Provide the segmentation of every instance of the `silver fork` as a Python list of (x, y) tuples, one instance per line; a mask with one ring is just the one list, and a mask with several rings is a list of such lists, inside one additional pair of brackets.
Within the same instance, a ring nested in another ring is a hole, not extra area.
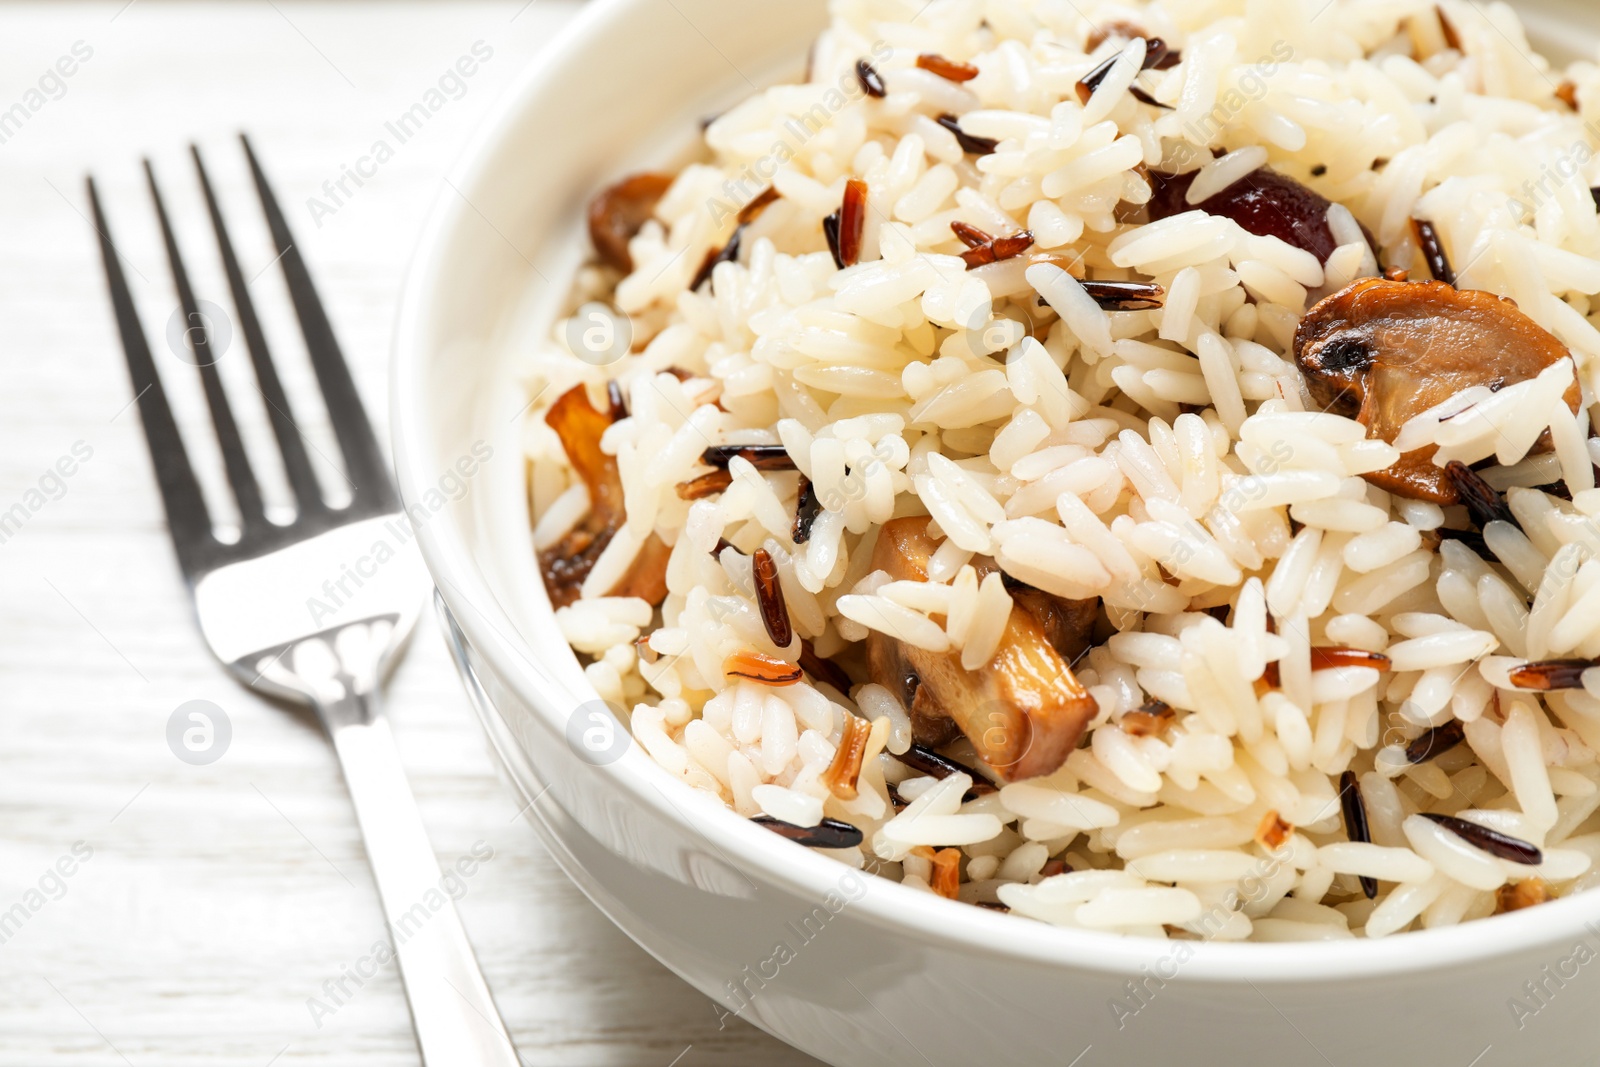
[(215, 364), (210, 332), (195, 297), (150, 164), (144, 164), (179, 301), (241, 524), (237, 540), (219, 539), (179, 434), (134, 305), (92, 178), (87, 183), (110, 293), (152, 461), (181, 570), (191, 593), (200, 629), (211, 651), (245, 686), (315, 709), (340, 759), (389, 927), (424, 1064), (509, 1067), (520, 1064), (443, 881), (378, 699), (379, 685), (408, 638), (429, 588), (391, 477), (304, 261), (247, 138), (241, 139), (354, 496), (348, 507), (330, 508), (319, 489), (199, 152), (191, 149), (237, 316), (297, 506), (292, 523), (271, 522)]

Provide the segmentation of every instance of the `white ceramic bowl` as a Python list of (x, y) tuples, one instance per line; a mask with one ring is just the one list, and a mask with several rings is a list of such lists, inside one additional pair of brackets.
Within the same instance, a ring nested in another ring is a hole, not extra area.
[[(954, 903), (859, 875), (759, 828), (672, 780), (635, 746), (599, 767), (566, 740), (572, 717), (598, 701), (553, 623), (533, 560), (518, 444), (522, 397), (511, 373), (516, 345), (549, 323), (583, 247), (580, 219), (589, 196), (607, 179), (666, 156), (692, 136), (695, 122), (764, 82), (795, 74), (825, 14), (820, 1), (597, 0), (523, 80), (468, 153), (428, 225), (401, 307), (394, 378), (395, 449), (401, 484), (442, 599), (455, 649), (486, 728), (556, 860), (601, 909), (649, 952), (728, 1011), (834, 1065), (933, 1063), (1234, 1064), (1488, 1065), (1509, 1062), (1553, 1067), (1594, 1063), (1600, 943), (1600, 897), (1592, 894), (1469, 925), (1376, 941), (1285, 945), (1168, 943), (1063, 930)], [(1592, 56), (1595, 15), (1576, 3), (1523, 5), (1536, 29), (1587, 32)], [(466, 492), (455, 492), (448, 473), (472, 470)], [(470, 458), (487, 444), (494, 457), (477, 467)]]

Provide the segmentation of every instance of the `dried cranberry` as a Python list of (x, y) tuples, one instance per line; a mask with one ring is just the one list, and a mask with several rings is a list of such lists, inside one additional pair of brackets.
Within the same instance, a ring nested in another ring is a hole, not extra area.
[[(1174, 175), (1152, 172), (1153, 195), (1148, 207), (1152, 222), (1196, 209), (1231, 219), (1252, 234), (1275, 237), (1309, 252), (1325, 263), (1338, 245), (1326, 218), (1332, 202), (1296, 181), (1264, 166), (1198, 205), (1188, 205), (1186, 197), (1197, 173)], [(1370, 233), (1365, 234), (1369, 245), (1377, 246)]]

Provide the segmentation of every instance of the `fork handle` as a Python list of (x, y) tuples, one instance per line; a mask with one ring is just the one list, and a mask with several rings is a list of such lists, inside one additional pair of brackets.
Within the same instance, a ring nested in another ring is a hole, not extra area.
[(441, 873), (402, 767), (395, 741), (374, 693), (349, 695), (320, 705), (318, 709), (337, 752), (360, 825), (399, 966), (423, 1063), (429, 1067), (471, 1064), (481, 1067), (520, 1067), (520, 1061), (494, 1003)]

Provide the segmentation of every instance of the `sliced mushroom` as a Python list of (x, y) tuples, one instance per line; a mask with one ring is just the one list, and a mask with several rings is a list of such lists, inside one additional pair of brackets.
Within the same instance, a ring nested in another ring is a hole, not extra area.
[[(931, 653), (874, 631), (868, 636), (868, 664), (872, 679), (900, 696), (911, 712), (917, 742), (937, 747), (964, 733), (984, 760), (1005, 779), (1014, 781), (1053, 773), (1073, 751), (1096, 712), (1096, 703), (1073, 673), (1057, 644), (1070, 648), (1085, 640), (1086, 632), (1068, 633), (1070, 619), (1081, 625), (1081, 608), (1056, 608), (1047, 624), (1026, 607), (1026, 598), (1017, 600), (996, 653), (987, 665), (973, 672), (963, 669), (959, 652)], [(927, 518), (904, 518), (883, 526), (873, 557), (873, 566), (897, 580), (926, 580), (928, 560), (939, 543), (927, 535)]]
[[(1152, 222), (1194, 210), (1229, 218), (1251, 234), (1275, 237), (1315, 255), (1324, 264), (1339, 245), (1327, 220), (1332, 202), (1300, 182), (1264, 166), (1198, 204), (1188, 204), (1187, 194), (1199, 172), (1178, 175), (1150, 172), (1153, 194), (1148, 209)], [(1368, 244), (1376, 249), (1376, 241), (1367, 233)]]
[(591, 240), (602, 261), (627, 275), (635, 269), (627, 245), (652, 216), (659, 201), (674, 182), (671, 175), (641, 172), (603, 190), (590, 204), (588, 218)]
[[(581, 384), (560, 397), (546, 414), (546, 423), (558, 434), (570, 464), (588, 489), (591, 510), (559, 542), (538, 554), (541, 570), (552, 605), (560, 609), (579, 599), (582, 585), (626, 518), (623, 490), (616, 459), (600, 450), (601, 437), (613, 418), (592, 406)], [(658, 605), (666, 595), (665, 572), (670, 549), (651, 533), (630, 568), (608, 595), (637, 597)]]
[[(1300, 323), (1295, 340), (1295, 358), (1314, 406), (1358, 420), (1372, 437), (1392, 442), (1408, 420), (1470, 387), (1486, 386), (1493, 390), (1532, 378), (1570, 353), (1559, 341), (1519, 310), (1514, 302), (1483, 291), (1460, 290), (1438, 282), (1408, 283), (1373, 278), (1361, 280), (1317, 304)], [(1459, 490), (1445, 470), (1432, 462), (1435, 446), (1405, 453), (1394, 466), (1365, 476), (1373, 484), (1400, 495), (1445, 504), (1459, 503)], [(1575, 413), (1581, 396), (1575, 382), (1563, 397)], [(1534, 448), (1548, 451), (1547, 437)]]
[[(1013, 603), (1033, 616), (1053, 649), (1069, 665), (1076, 662), (1090, 647), (1090, 637), (1100, 606), (1098, 600), (1067, 600), (1004, 575)], [(978, 564), (979, 577), (984, 577), (989, 569), (998, 569), (997, 564)]]
[(665, 600), (667, 592), (666, 575), (671, 548), (652, 533), (646, 540), (629, 569), (618, 583), (607, 595), (613, 597), (634, 597), (658, 606)]

